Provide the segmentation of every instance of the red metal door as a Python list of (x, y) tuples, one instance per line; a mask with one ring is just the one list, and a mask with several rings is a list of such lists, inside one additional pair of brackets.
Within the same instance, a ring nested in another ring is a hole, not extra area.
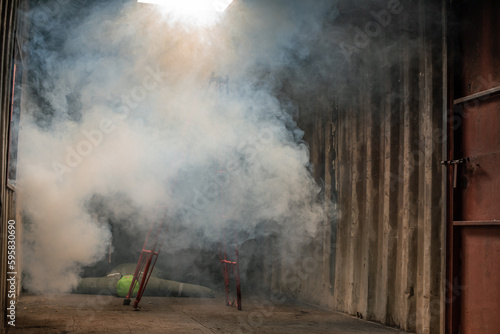
[(472, 334), (500, 334), (500, 155), (500, 38), (498, 34), (500, 30), (500, 3), (494, 0), (460, 2), (455, 9), (458, 17), (458, 33), (455, 51), (454, 86), (454, 99), (453, 120), (450, 131), (453, 141), (450, 152), (449, 172), (451, 209), (449, 218), (450, 263), (448, 275), (449, 288), (448, 295), (450, 303), (448, 311), (448, 333)]

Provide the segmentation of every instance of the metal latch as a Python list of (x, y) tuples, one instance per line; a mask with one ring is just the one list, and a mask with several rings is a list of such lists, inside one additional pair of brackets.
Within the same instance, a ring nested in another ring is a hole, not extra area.
[(463, 159), (458, 159), (445, 161), (441, 161), (441, 164), (447, 166), (453, 165), (453, 188), (456, 188), (457, 184), (457, 166), (470, 160), (469, 158), (461, 158)]

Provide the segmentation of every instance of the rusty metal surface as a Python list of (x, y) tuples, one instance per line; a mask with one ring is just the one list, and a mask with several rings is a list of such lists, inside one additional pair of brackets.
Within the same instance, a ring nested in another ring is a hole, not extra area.
[(500, 332), (500, 318), (497, 313), (500, 309), (500, 267), (499, 263), (500, 255), (500, 227), (495, 226), (479, 227), (462, 227), (462, 266), (461, 270), (462, 278), (461, 286), (462, 295), (460, 329), (460, 334), (496, 334)]
[(453, 283), (449, 291), (460, 291), (457, 295), (458, 299), (448, 314), (449, 327), (447, 333), (472, 334), (476, 333), (487, 334), (500, 333), (500, 319), (497, 314), (500, 307), (500, 207), (497, 202), (500, 197), (500, 97), (495, 94), (500, 84), (500, 46), (496, 32), (500, 29), (500, 20), (496, 17), (500, 10), (500, 3), (493, 0), (479, 2), (471, 1), (460, 2), (456, 8), (460, 25), (456, 55), (459, 59), (456, 73), (454, 98), (457, 103), (454, 109), (455, 117), (455, 148), (451, 159), (464, 159), (457, 169), (457, 188), (450, 187), (453, 197), (453, 216), (450, 220), (454, 237), (451, 245), (452, 269), (448, 280)]
[(469, 0), (460, 2), (458, 6), (458, 20), (460, 35), (460, 53), (456, 56), (460, 58), (462, 65), (460, 76), (462, 80), (460, 82), (456, 92), (455, 99), (480, 92), (500, 86), (500, 72), (497, 70), (500, 65), (500, 60), (498, 56), (500, 53), (500, 45), (498, 42), (498, 30), (500, 27), (500, 22), (498, 19), (498, 14), (500, 10), (500, 2), (493, 0), (474, 1)]
[(468, 159), (461, 170), (462, 210), (460, 215), (462, 220), (489, 220), (500, 219), (500, 207), (497, 202), (500, 197), (500, 99), (496, 98), (485, 102), (480, 102), (473, 106), (464, 108), (462, 154)]

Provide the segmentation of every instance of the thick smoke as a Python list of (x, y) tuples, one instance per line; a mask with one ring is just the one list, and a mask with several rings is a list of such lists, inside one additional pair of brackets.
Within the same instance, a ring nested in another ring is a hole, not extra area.
[(327, 6), (321, 1), (236, 1), (218, 25), (201, 27), (187, 26), (178, 21), (172, 22), (155, 7), (135, 3), (64, 1), (60, 0), (39, 4), (26, 14), (31, 26), (26, 49), (29, 61), (29, 83), (26, 88), (19, 153), (19, 191), (26, 218), (25, 286), (32, 291), (68, 291), (75, 285), (82, 267), (94, 263), (105, 256), (111, 241), (109, 221), (122, 222), (127, 230), (137, 234), (165, 215), (179, 236), (165, 247), (173, 251), (220, 240), (224, 226), (230, 226), (250, 238), (262, 232), (262, 226), (270, 225), (282, 235), (290, 249), (297, 249), (314, 234), (325, 217), (324, 204), (317, 201), (320, 188), (311, 177), (308, 149), (293, 118), (299, 108), (290, 99), (278, 97), (282, 80), (277, 74), (284, 68), (298, 67), (310, 54), (307, 41), (315, 38), (320, 31)]

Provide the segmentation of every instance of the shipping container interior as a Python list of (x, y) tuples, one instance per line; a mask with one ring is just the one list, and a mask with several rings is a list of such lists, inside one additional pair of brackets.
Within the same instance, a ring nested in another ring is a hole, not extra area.
[[(0, 289), (1, 333), (37, 329), (57, 332), (60, 327), (37, 327), (45, 305), (70, 315), (84, 279), (120, 274), (116, 266), (128, 263), (144, 265), (136, 272), (139, 286), (151, 267), (162, 270), (161, 278), (209, 288), (222, 298), (234, 308), (235, 317), (248, 318), (260, 300), (273, 310), (264, 317), (287, 323), (283, 301), (322, 308), (317, 332), (309, 318), (309, 333), (322, 332), (339, 312), (367, 323), (377, 323), (392, 329), (369, 327), (365, 332), (381, 333), (386, 329), (422, 334), (500, 334), (500, 271), (500, 213), (497, 200), (500, 189), (500, 94), (498, 24), (499, 4), (493, 0), (334, 0), (300, 0), (169, 1), (127, 1), (0, 0), (0, 95), (0, 189), (1, 229)], [(214, 320), (201, 331), (208, 333), (235, 330), (229, 316)], [(276, 329), (250, 321), (238, 331), (269, 333)], [(10, 304), (40, 309), (37, 316), (18, 308), (13, 327)], [(132, 308), (107, 301), (103, 314)], [(177, 312), (187, 304), (168, 301), (156, 305)], [(339, 320), (331, 324), (331, 333), (352, 333)], [(302, 327), (299, 317), (292, 319), (289, 333)], [(142, 301), (142, 310), (150, 308), (153, 319), (155, 306)], [(241, 299), (237, 297), (236, 284), (241, 285)], [(67, 332), (76, 331), (75, 319)], [(56, 293), (60, 299), (43, 299)], [(106, 331), (113, 332), (113, 320)]]

